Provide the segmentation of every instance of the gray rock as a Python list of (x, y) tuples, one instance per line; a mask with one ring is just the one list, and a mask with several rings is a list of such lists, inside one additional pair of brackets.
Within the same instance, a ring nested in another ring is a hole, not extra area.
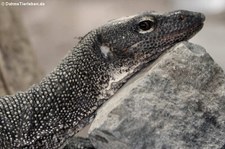
[(147, 68), (131, 80), (114, 96), (100, 109), (89, 131), (90, 138), (96, 148), (101, 149), (188, 149), (218, 149), (222, 147), (225, 142), (225, 76), (222, 69), (217, 65), (206, 51), (202, 47), (186, 42), (178, 44), (161, 57), (152, 65)]

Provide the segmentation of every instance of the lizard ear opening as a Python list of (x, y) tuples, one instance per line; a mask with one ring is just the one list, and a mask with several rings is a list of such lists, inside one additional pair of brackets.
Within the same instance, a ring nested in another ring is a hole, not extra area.
[(149, 18), (142, 20), (138, 23), (139, 33), (143, 33), (142, 34), (144, 33), (153, 31), (154, 29), (155, 22), (154, 21), (152, 18)]

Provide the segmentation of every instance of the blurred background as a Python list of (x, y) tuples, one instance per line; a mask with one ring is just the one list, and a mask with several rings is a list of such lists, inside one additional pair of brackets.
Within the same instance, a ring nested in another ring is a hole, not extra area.
[[(48, 1), (50, 0), (34, 0), (34, 2), (44, 2), (46, 6), (25, 6), (15, 7), (21, 14), (24, 25), (27, 30), (38, 59), (39, 63), (46, 73), (50, 72), (64, 56), (67, 52), (67, 51), (75, 46), (78, 40), (75, 38), (78, 37), (83, 36), (92, 29), (102, 25), (109, 20), (138, 13), (145, 11), (154, 10), (160, 12), (165, 12), (178, 9), (184, 9), (202, 12), (206, 15), (206, 20), (204, 28), (190, 41), (205, 47), (217, 63), (222, 66), (225, 71), (225, 0), (141, 0), (137, 1), (133, 0), (112, 0), (114, 1), (106, 0), (68, 0), (64, 1), (56, 0)], [(29, 1), (33, 0), (26, 0)]]

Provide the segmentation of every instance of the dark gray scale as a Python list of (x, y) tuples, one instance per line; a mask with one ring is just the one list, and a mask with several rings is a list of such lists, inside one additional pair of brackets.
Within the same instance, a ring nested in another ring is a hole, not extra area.
[(154, 12), (147, 12), (142, 14), (120, 19), (114, 20), (103, 26), (90, 32), (84, 36), (75, 48), (71, 50), (54, 71), (47, 76), (38, 84), (31, 87), (26, 92), (20, 92), (11, 96), (5, 96), (0, 98), (0, 147), (4, 149), (15, 148), (31, 148), (35, 149), (46, 148), (58, 148), (63, 146), (66, 140), (72, 136), (88, 124), (90, 124), (95, 115), (96, 110), (107, 100), (131, 77), (169, 48), (178, 42), (189, 39), (202, 28), (204, 19), (203, 14), (186, 11), (177, 11), (165, 14), (157, 14)]

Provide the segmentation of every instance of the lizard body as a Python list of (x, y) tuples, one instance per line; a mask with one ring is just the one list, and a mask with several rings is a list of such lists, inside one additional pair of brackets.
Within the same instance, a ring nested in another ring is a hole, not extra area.
[(31, 87), (26, 92), (20, 92), (11, 96), (5, 96), (0, 98), (0, 147), (9, 149), (10, 148), (57, 148), (62, 147), (67, 139), (91, 122), (94, 117), (96, 110), (106, 101), (131, 77), (160, 55), (166, 50), (179, 42), (190, 38), (202, 28), (204, 20), (203, 14), (180, 10), (164, 14), (157, 14), (154, 12), (148, 12), (125, 18), (111, 21), (101, 27), (91, 31), (82, 38), (74, 49), (73, 48), (57, 67), (38, 84)]

